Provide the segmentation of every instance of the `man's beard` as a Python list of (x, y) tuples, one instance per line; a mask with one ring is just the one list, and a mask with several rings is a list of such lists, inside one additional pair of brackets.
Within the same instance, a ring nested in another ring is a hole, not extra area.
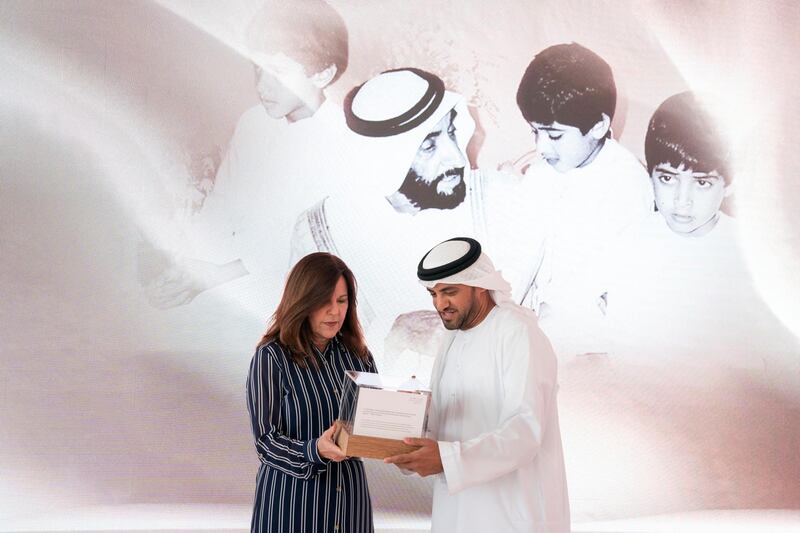
[[(413, 169), (409, 169), (406, 177), (398, 192), (402, 193), (413, 205), (421, 209), (435, 208), (440, 209), (454, 209), (463, 202), (466, 196), (466, 185), (464, 181), (464, 167), (451, 169), (438, 176), (431, 183), (425, 183)], [(449, 194), (437, 192), (437, 185), (446, 178), (459, 175), (460, 181)]]

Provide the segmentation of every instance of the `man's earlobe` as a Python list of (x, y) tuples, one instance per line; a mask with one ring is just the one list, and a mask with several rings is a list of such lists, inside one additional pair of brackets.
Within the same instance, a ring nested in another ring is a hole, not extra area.
[(607, 114), (603, 113), (601, 119), (596, 123), (592, 127), (589, 132), (593, 138), (600, 140), (606, 136), (610, 129), (611, 123), (611, 119)]
[(326, 88), (332, 81), (336, 74), (338, 70), (336, 64), (332, 64), (324, 69), (316, 73), (311, 76), (311, 81), (317, 88), (322, 89)]

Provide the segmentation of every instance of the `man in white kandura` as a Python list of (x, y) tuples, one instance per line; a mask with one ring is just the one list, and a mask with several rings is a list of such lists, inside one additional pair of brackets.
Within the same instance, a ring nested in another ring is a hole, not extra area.
[(429, 421), (430, 438), (406, 439), (406, 443), (421, 447), (412, 453), (389, 457), (384, 461), (425, 476), (435, 475), (432, 526), (432, 532), (570, 532), (570, 524), (566, 480), (557, 409), (557, 362), (549, 341), (538, 326), (534, 312), (511, 302), (510, 287), (477, 242), (469, 238), (457, 238), (440, 243), (424, 256), (418, 267), (418, 277), (429, 293), (445, 327), (453, 332), (444, 344), (435, 364), (431, 384), (433, 399)]

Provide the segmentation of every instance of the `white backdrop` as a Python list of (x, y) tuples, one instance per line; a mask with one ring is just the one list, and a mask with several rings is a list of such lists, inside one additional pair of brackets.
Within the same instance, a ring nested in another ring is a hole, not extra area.
[[(245, 371), (282, 284), (280, 277), (266, 279), (260, 299), (244, 298), (242, 282), (203, 293), (188, 305), (159, 311), (148, 304), (141, 286), (154, 274), (139, 261), (144, 250), (171, 250), (186, 237), (199, 192), (191, 180), (220, 161), (240, 114), (258, 102), (243, 34), (258, 2), (172, 1), (4, 1), (0, 3), (0, 491), (0, 520), (89, 505), (156, 504), (251, 504), (257, 465), (244, 404)], [(532, 140), (513, 99), (524, 68), (537, 52), (554, 43), (576, 41), (598, 53), (612, 65), (619, 93), (613, 135), (641, 159), (650, 115), (665, 97), (690, 88), (725, 96), (725, 125), (737, 149), (736, 211), (746, 263), (764, 302), (764, 319), (776, 333), (764, 366), (719, 365), (701, 370), (675, 365), (654, 346), (655, 363), (634, 366), (599, 357), (562, 361), (560, 407), (573, 521), (583, 522), (706, 509), (800, 509), (800, 356), (795, 343), (800, 330), (799, 226), (800, 158), (796, 128), (800, 10), (791, 2), (583, 2), (379, 1), (334, 0), (350, 31), (350, 67), (328, 92), (338, 102), (351, 87), (388, 68), (411, 65), (437, 73), (476, 108), (483, 141), (471, 164), (489, 169), (531, 150)], [(370, 481), (376, 509), (412, 522), (429, 513), (429, 487), (372, 464)]]

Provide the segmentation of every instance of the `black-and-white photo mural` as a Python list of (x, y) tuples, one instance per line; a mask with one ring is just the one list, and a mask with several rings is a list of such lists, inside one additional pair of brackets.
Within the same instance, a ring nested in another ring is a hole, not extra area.
[[(800, 227), (798, 62), (800, 6), (781, 1), (297, 0), (2, 0), (0, 15), (0, 532), (143, 531), (473, 532), (487, 529), (542, 532), (797, 531), (800, 527)], [(374, 372), (432, 389), (429, 435), (419, 441), (419, 461), (346, 457), (335, 443), (342, 377), (347, 370)]]

